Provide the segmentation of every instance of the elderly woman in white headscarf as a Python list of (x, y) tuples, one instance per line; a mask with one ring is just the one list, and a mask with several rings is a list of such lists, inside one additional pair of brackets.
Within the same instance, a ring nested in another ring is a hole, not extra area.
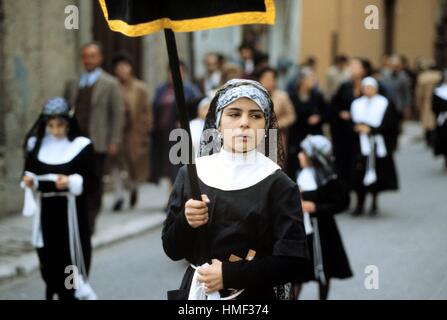
[(353, 125), (353, 129), (356, 135), (355, 158), (355, 164), (352, 170), (353, 185), (357, 195), (357, 205), (352, 215), (359, 215), (363, 213), (365, 198), (367, 193), (372, 193), (372, 204), (370, 212), (374, 216), (378, 211), (378, 193), (385, 191), (397, 190), (398, 186), (397, 175), (393, 158), (395, 130), (398, 126), (398, 122), (394, 107), (388, 99), (378, 93), (378, 82), (372, 77), (367, 77), (362, 80), (362, 90), (363, 96), (353, 101), (351, 108), (351, 112)]
[(282, 140), (278, 138), (277, 125), (272, 102), (268, 93), (258, 82), (236, 79), (228, 82), (218, 91), (211, 102), (202, 136), (200, 155), (196, 160), (200, 189), (203, 194), (202, 201), (192, 200), (186, 168), (182, 168), (177, 177), (168, 205), (168, 215), (164, 225), (162, 237), (165, 253), (174, 260), (185, 259), (191, 263), (185, 274), (180, 289), (169, 293), (169, 298), (175, 299), (275, 299), (281, 296), (281, 288), (295, 279), (305, 267), (308, 255), (298, 187), (273, 159), (283, 160), (283, 148), (270, 142), (276, 140), (280, 146)]

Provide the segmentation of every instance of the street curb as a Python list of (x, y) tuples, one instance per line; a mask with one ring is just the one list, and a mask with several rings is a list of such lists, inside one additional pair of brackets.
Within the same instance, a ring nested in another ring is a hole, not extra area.
[[(135, 219), (107, 229), (96, 236), (93, 236), (92, 241), (92, 245), (93, 249), (98, 249), (114, 243), (128, 239), (161, 226), (166, 216), (164, 213), (151, 213), (150, 216)], [(13, 262), (0, 265), (0, 283), (22, 276), (28, 275), (39, 268), (39, 262), (35, 251), (21, 255)]]

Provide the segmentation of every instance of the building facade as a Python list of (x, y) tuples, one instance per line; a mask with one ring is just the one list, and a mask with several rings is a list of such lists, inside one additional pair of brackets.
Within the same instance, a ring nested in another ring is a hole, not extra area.
[[(405, 55), (412, 64), (418, 58), (428, 58), (435, 59), (435, 46), (438, 26), (440, 22), (442, 9), (446, 1), (440, 0), (300, 0), (300, 40), (299, 61), (303, 60), (309, 56), (314, 56), (318, 62), (317, 69), (320, 81), (324, 85), (325, 72), (336, 54), (345, 54), (351, 56), (359, 56), (368, 58), (375, 66), (379, 66), (381, 58), (384, 54), (396, 53)], [(369, 29), (365, 27), (365, 21), (371, 13), (366, 7), (374, 5), (378, 10), (378, 29)]]

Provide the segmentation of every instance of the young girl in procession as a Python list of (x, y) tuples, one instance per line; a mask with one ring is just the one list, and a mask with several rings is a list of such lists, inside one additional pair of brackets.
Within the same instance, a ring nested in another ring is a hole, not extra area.
[(378, 193), (385, 191), (398, 190), (398, 184), (397, 175), (393, 158), (394, 151), (396, 131), (398, 127), (398, 120), (395, 110), (388, 99), (378, 93), (379, 84), (373, 77), (367, 77), (361, 81), (363, 96), (353, 101), (351, 108), (353, 130), (356, 136), (355, 151), (354, 156), (355, 164), (352, 171), (353, 185), (357, 195), (357, 203), (353, 215), (359, 215), (363, 213), (366, 194), (371, 192), (372, 196), (372, 204), (370, 212), (374, 216), (378, 211)]
[(294, 292), (297, 299), (303, 283), (310, 281), (317, 281), (319, 285), (319, 300), (326, 300), (329, 292), (330, 278), (336, 278), (343, 279), (352, 277), (352, 273), (346, 253), (333, 215), (341, 212), (347, 209), (349, 205), (349, 194), (346, 187), (335, 173), (331, 142), (326, 137), (319, 135), (310, 135), (301, 142), (301, 151), (298, 156), (301, 169), (298, 175), (297, 182), (301, 192), (304, 217), (304, 224), (311, 258), (309, 266), (294, 285)]
[(443, 155), (445, 160), (445, 168), (447, 171), (447, 69), (445, 69), (443, 75), (443, 80), (441, 84), (435, 89), (433, 93), (432, 106), (436, 119), (435, 140), (434, 149), (435, 155)]
[[(281, 298), (274, 287), (289, 283), (297, 278), (306, 265), (308, 254), (301, 209), (300, 194), (297, 186), (268, 155), (276, 157), (276, 148), (264, 148), (272, 136), (279, 144), (277, 148), (280, 160), (284, 160), (283, 147), (276, 131), (277, 125), (272, 102), (268, 93), (257, 81), (235, 79), (228, 82), (217, 92), (210, 105), (202, 138), (200, 154), (196, 162), (202, 201), (192, 200), (186, 167), (181, 168), (168, 203), (168, 215), (163, 227), (162, 238), (165, 252), (173, 260), (186, 259), (191, 265), (186, 271), (180, 289), (167, 294), (170, 299), (270, 299)], [(265, 155), (261, 152), (268, 149)]]
[(53, 300), (55, 293), (59, 300), (84, 299), (97, 299), (88, 282), (91, 254), (90, 234), (85, 196), (99, 184), (93, 170), (93, 149), (91, 141), (87, 138), (81, 136), (78, 124), (71, 112), (66, 100), (57, 97), (49, 100), (44, 106), (42, 113), (28, 134), (24, 144), (25, 154), (25, 170), (21, 185), (25, 190), (25, 203), (23, 212), (25, 216), (34, 216), (32, 243), (36, 249), (40, 263), (40, 269), (42, 277), (46, 285), (46, 300)]

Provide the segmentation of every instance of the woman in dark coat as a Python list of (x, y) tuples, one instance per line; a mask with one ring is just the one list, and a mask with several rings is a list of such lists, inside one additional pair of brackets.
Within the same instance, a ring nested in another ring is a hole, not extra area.
[(444, 72), (444, 79), (441, 85), (436, 88), (433, 93), (432, 106), (436, 119), (435, 137), (435, 141), (434, 148), (435, 155), (443, 155), (445, 159), (445, 167), (447, 170), (447, 68)]
[(365, 95), (355, 100), (352, 104), (351, 109), (353, 132), (356, 137), (354, 147), (354, 165), (352, 169), (352, 184), (357, 195), (357, 205), (352, 215), (359, 215), (363, 213), (365, 198), (367, 193), (371, 193), (373, 198), (370, 213), (374, 215), (378, 213), (378, 193), (385, 191), (393, 191), (398, 190), (398, 183), (397, 174), (393, 157), (396, 128), (398, 128), (398, 118), (395, 111), (390, 101), (386, 98), (378, 93), (378, 83), (373, 77), (368, 77), (362, 80), (362, 91)]
[[(191, 265), (186, 272), (179, 290), (168, 293), (169, 299), (218, 299), (230, 297), (240, 299), (276, 299), (278, 292), (273, 288), (289, 283), (299, 276), (305, 265), (308, 255), (298, 187), (267, 155), (276, 159), (276, 152), (261, 152), (268, 142), (272, 131), (266, 129), (277, 128), (271, 100), (267, 91), (256, 81), (234, 79), (230, 81), (219, 90), (211, 103), (202, 137), (201, 156), (196, 161), (200, 189), (203, 194), (202, 201), (192, 200), (186, 168), (181, 168), (168, 203), (168, 215), (163, 228), (162, 239), (165, 253), (174, 260), (186, 259)], [(283, 148), (278, 146), (280, 156)]]
[(361, 58), (352, 58), (350, 62), (351, 76), (352, 79), (343, 83), (338, 90), (332, 99), (328, 113), (330, 120), (331, 134), (333, 143), (336, 169), (339, 175), (350, 188), (350, 174), (354, 165), (353, 160), (353, 156), (355, 140), (355, 136), (352, 130), (350, 110), (351, 105), (354, 100), (362, 95), (361, 88), (361, 80), (365, 77), (370, 75), (372, 71), (372, 66), (368, 60)]
[[(32, 244), (36, 247), (40, 263), (40, 270), (46, 285), (46, 298), (52, 300), (55, 293), (59, 300), (84, 299), (96, 299), (96, 295), (88, 284), (88, 279), (91, 257), (91, 248), (87, 209), (86, 196), (98, 186), (98, 179), (95, 175), (91, 165), (94, 159), (92, 143), (88, 138), (82, 137), (76, 120), (72, 116), (66, 101), (61, 98), (53, 98), (46, 103), (39, 118), (27, 136), (25, 143), (25, 166), (22, 186), (26, 191), (24, 211), (24, 215), (29, 216), (34, 215), (34, 222)], [(72, 276), (71, 286), (67, 286), (67, 280), (68, 276)]]
[(296, 91), (290, 97), (295, 109), (297, 120), (289, 129), (288, 151), (287, 172), (290, 178), (295, 181), (299, 165), (296, 160), (296, 156), (300, 150), (300, 144), (309, 134), (316, 135), (322, 134), (322, 127), (325, 117), (326, 108), (324, 98), (320, 91), (315, 87), (316, 81), (314, 72), (310, 68), (306, 67), (299, 71), (299, 74)]
[(343, 279), (352, 277), (352, 272), (349, 263), (335, 219), (334, 215), (347, 209), (349, 205), (349, 195), (347, 189), (335, 173), (332, 158), (332, 146), (329, 140), (323, 136), (308, 136), (301, 144), (301, 151), (298, 156), (302, 169), (298, 175), (297, 182), (302, 194), (302, 205), (304, 213), (304, 222), (310, 253), (310, 262), (306, 271), (295, 284), (295, 293), (298, 298), (302, 283), (310, 281), (317, 281), (319, 285), (319, 294), (320, 300), (327, 300), (331, 278)]

